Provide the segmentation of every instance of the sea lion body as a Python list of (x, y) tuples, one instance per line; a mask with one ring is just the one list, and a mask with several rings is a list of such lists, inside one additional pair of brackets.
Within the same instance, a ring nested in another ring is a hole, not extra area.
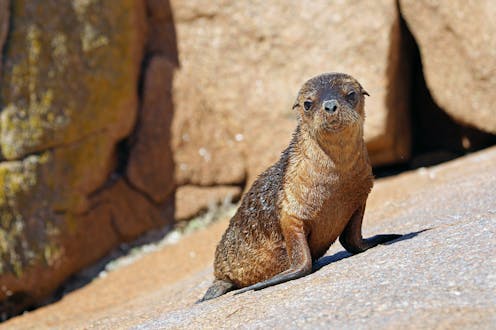
[(298, 111), (298, 124), (290, 143), (277, 162), (260, 175), (246, 194), (216, 249), (214, 267), (215, 280), (201, 301), (210, 299), (235, 289), (244, 288), (241, 292), (253, 289), (259, 289), (303, 276), (311, 272), (312, 262), (321, 257), (339, 236), (344, 248), (356, 254), (378, 244), (398, 237), (398, 235), (380, 235), (368, 240), (361, 239), (361, 224), (366, 201), (373, 184), (373, 176), (363, 137), (364, 105), (364, 95), (368, 95), (357, 81), (349, 75), (329, 72), (310, 79), (301, 88), (294, 106)]

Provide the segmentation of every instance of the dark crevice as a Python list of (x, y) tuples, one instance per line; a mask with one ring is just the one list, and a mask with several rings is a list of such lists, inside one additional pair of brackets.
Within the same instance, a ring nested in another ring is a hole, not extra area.
[(136, 120), (133, 128), (130, 134), (116, 145), (117, 163), (115, 170), (110, 176), (107, 185), (115, 182), (117, 178), (122, 178), (130, 189), (141, 195), (153, 205), (159, 205), (149, 194), (135, 186), (127, 176), (127, 170), (132, 150), (137, 141), (138, 132), (140, 131), (141, 119), (140, 113), (142, 108), (146, 74), (147, 69), (151, 58), (149, 54), (145, 54), (141, 63), (139, 77), (137, 84), (138, 104)]
[[(141, 128), (141, 114), (143, 107), (145, 89), (146, 77), (151, 60), (156, 56), (162, 56), (168, 59), (173, 63), (175, 67), (179, 66), (178, 52), (174, 20), (169, 1), (160, 2), (146, 1), (146, 11), (148, 27), (149, 31), (146, 40), (143, 57), (141, 62), (137, 85), (138, 106), (136, 120), (132, 132), (117, 144), (117, 165), (112, 175), (114, 178), (122, 178), (130, 189), (141, 195), (152, 205), (160, 207), (165, 203), (155, 201), (149, 193), (137, 187), (127, 176), (127, 170), (131, 153), (138, 139), (138, 135)], [(156, 41), (162, 41), (159, 48), (157, 49)], [(163, 29), (166, 33), (160, 33), (157, 29)], [(157, 5), (162, 8), (153, 8)]]
[(139, 77), (137, 86), (138, 98), (138, 111), (134, 127), (131, 133), (124, 139), (119, 142), (116, 147), (117, 153), (117, 165), (113, 174), (113, 176), (122, 178), (130, 189), (141, 195), (149, 202), (153, 205), (158, 206), (163, 203), (156, 202), (147, 192), (140, 189), (135, 185), (132, 182), (127, 176), (127, 169), (132, 150), (137, 141), (137, 136), (140, 130), (141, 122), (141, 115), (140, 115), (143, 104), (143, 99), (145, 84), (146, 74), (150, 61), (152, 57), (148, 54), (145, 54), (141, 63)]
[(137, 187), (127, 176), (127, 171), (132, 151), (137, 142), (141, 126), (143, 103), (145, 91), (146, 76), (151, 60), (156, 56), (161, 56), (170, 60), (174, 67), (178, 67), (179, 63), (176, 32), (173, 14), (169, 1), (158, 2), (152, 1), (146, 1), (146, 16), (148, 27), (148, 33), (144, 47), (144, 51), (140, 66), (136, 88), (138, 101), (136, 120), (133, 128), (129, 135), (117, 143), (116, 148), (116, 164), (114, 169), (105, 183), (90, 194), (89, 197), (93, 197), (115, 184), (118, 180), (122, 179), (130, 189), (142, 196), (152, 205), (158, 207), (162, 207), (166, 202), (156, 202), (149, 193)]
[(412, 136), (411, 155), (410, 159), (402, 164), (374, 167), (374, 175), (379, 178), (394, 175), (406, 171), (428, 166), (436, 165), (496, 144), (496, 135), (490, 134), (475, 128), (458, 123), (453, 119), (441, 108), (437, 105), (430, 92), (425, 79), (419, 46), (409, 28), (407, 23), (401, 14), (401, 8), (398, 3), (398, 11), (400, 16), (402, 39), (411, 40), (412, 47), (411, 52), (411, 76), (410, 103)]
[(116, 148), (117, 162), (113, 175), (122, 176), (126, 175), (126, 170), (128, 165), (131, 147), (130, 146), (130, 139), (129, 137), (124, 139), (117, 143)]
[(125, 138), (118, 143), (116, 148), (117, 150), (117, 166), (115, 170), (115, 173), (121, 176), (125, 177), (128, 164), (131, 152), (137, 141), (141, 125), (141, 113), (143, 105), (143, 99), (145, 84), (146, 74), (149, 63), (151, 59), (150, 55), (147, 53), (145, 53), (141, 62), (140, 66), (140, 70), (137, 83), (137, 93), (138, 101), (137, 112), (135, 121), (134, 126), (130, 134)]
[(149, 64), (151, 60), (154, 56), (150, 53), (146, 53), (143, 58), (141, 63), (137, 91), (138, 89), (139, 108), (137, 109), (141, 109), (143, 101), (145, 84), (146, 74)]
[(142, 190), (135, 186), (127, 176), (126, 172), (129, 161), (131, 150), (130, 142), (133, 132), (129, 137), (122, 140), (116, 145), (116, 151), (117, 159), (116, 166), (113, 172), (110, 174), (105, 183), (96, 189), (88, 195), (89, 198), (94, 197), (99, 194), (113, 186), (118, 180), (122, 179), (130, 189), (142, 196), (151, 204), (155, 206), (161, 206), (163, 203), (155, 201), (147, 192)]

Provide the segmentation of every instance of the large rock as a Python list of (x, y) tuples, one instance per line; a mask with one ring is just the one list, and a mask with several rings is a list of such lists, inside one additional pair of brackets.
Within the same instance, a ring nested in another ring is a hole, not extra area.
[(424, 72), (428, 87), (438, 105), (460, 123), (472, 126), (490, 133), (496, 133), (496, 114), (494, 107), (496, 100), (496, 74), (494, 70), (496, 66), (496, 22), (494, 18), (496, 14), (496, 2), (489, 0), (474, 1), (400, 0), (401, 11), (407, 23), (419, 46)]
[(0, 328), (73, 329), (102, 328), (135, 328), (139, 329), (188, 328), (258, 328), (262, 327), (324, 329), (333, 328), (354, 329), (361, 328), (402, 329), (463, 328), (490, 329), (494, 327), (496, 311), (494, 296), (496, 288), (495, 266), (496, 240), (496, 147), (434, 168), (423, 169), (386, 179), (378, 180), (370, 196), (365, 216), (364, 236), (382, 233), (402, 233), (404, 238), (351, 257), (337, 242), (316, 265), (317, 271), (303, 278), (262, 290), (235, 296), (231, 293), (217, 299), (200, 304), (193, 304), (205, 292), (212, 280), (212, 263), (216, 244), (227, 224), (227, 218), (205, 230), (191, 234), (175, 245), (169, 245), (95, 281), (86, 287), (68, 295), (60, 302), (8, 321)]
[(173, 146), (178, 184), (210, 185), (217, 184), (240, 184), (247, 178), (249, 183), (264, 169), (277, 158), (289, 141), (296, 122), (291, 108), (299, 88), (306, 79), (325, 71), (342, 71), (354, 75), (371, 95), (367, 100), (366, 137), (374, 164), (385, 164), (405, 160), (409, 154), (408, 89), (409, 88), (408, 55), (403, 52), (399, 20), (395, 0), (386, 0), (370, 2), (314, 1), (310, 5), (303, 2), (292, 2), (290, 6), (286, 2), (246, 1), (221, 1), (202, 3), (181, 0), (172, 2), (178, 37), (178, 50), (181, 66), (174, 78), (174, 94), (175, 114), (173, 124)]
[[(42, 3), (20, 0), (11, 2), (9, 32), (4, 50), (0, 94), (0, 308), (1, 318), (38, 302), (49, 294), (71, 274), (101, 257), (121, 242), (132, 239), (149, 229), (166, 224), (172, 217), (173, 207), (170, 153), (162, 135), (155, 141), (157, 129), (150, 122), (166, 126), (171, 115), (164, 112), (165, 120), (156, 109), (168, 106), (158, 97), (158, 88), (147, 90), (157, 79), (167, 89), (167, 76), (158, 79), (151, 73), (145, 85), (142, 125), (136, 133), (134, 148), (121, 141), (130, 135), (137, 121), (139, 79), (145, 45), (146, 13), (144, 3), (138, 0), (114, 1), (81, 1), (63, 2), (51, 0)], [(151, 185), (148, 190), (143, 187), (152, 181), (146, 169), (138, 168), (144, 161), (132, 157), (149, 157), (164, 169), (155, 176), (156, 183), (165, 185), (160, 189)], [(0, 1), (0, 47), (5, 35), (5, 1)], [(128, 178), (125, 167), (128, 163), (131, 167)], [(156, 157), (157, 142), (162, 155)], [(157, 65), (161, 73), (164, 66)], [(155, 72), (153, 64), (149, 71)]]

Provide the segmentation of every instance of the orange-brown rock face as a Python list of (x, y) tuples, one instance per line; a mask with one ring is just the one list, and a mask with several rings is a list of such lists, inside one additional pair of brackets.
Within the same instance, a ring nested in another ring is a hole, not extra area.
[(177, 177), (180, 182), (202, 185), (241, 183), (246, 174), (250, 182), (265, 168), (276, 160), (283, 149), (294, 126), (294, 116), (290, 110), (299, 86), (309, 78), (323, 72), (337, 71), (345, 72), (357, 77), (372, 96), (366, 101), (368, 110), (365, 132), (372, 159), (377, 164), (394, 163), (409, 156), (409, 131), (407, 97), (408, 81), (407, 74), (402, 74), (409, 58), (401, 53), (400, 29), (395, 1), (382, 1), (353, 3), (334, 1), (314, 1), (310, 4), (302, 2), (289, 5), (283, 2), (247, 1), (205, 3), (200, 6), (194, 1), (172, 1), (178, 35), (178, 50), (181, 66), (174, 80), (174, 93), (175, 113), (173, 127), (173, 146)]
[[(158, 60), (152, 62), (146, 74), (146, 89), (141, 110), (138, 101), (138, 85), (146, 38), (146, 9), (142, 1), (134, 0), (118, 2), (80, 1), (67, 2), (49, 1), (41, 3), (22, 1), (0, 2), (0, 49), (3, 44), (8, 26), (8, 37), (3, 49), (0, 102), (0, 233), (0, 312), (9, 314), (38, 301), (50, 293), (73, 272), (97, 260), (122, 241), (133, 239), (148, 229), (161, 226), (172, 220), (173, 202), (171, 196), (173, 185), (172, 157), (167, 145), (168, 135), (155, 134), (159, 130), (166, 132), (171, 115), (166, 103), (157, 95), (162, 88), (166, 89), (172, 69)], [(140, 130), (136, 130), (136, 143), (131, 147), (119, 142), (130, 135), (142, 113)], [(149, 159), (155, 166), (143, 165), (144, 159)], [(149, 171), (158, 173), (151, 180)]]
[(490, 133), (496, 133), (496, 114), (494, 107), (496, 100), (496, 75), (494, 69), (496, 65), (496, 22), (494, 18), (496, 14), (496, 2), (489, 0), (468, 2), (459, 0), (450, 2), (432, 1), (400, 0), (401, 10), (404, 17), (419, 46), (427, 85), (437, 104), (452, 117), (460, 123), (472, 126)]

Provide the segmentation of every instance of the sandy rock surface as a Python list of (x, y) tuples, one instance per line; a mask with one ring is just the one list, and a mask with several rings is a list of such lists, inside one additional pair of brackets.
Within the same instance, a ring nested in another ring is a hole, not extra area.
[(352, 257), (337, 242), (316, 265), (316, 271), (309, 276), (260, 291), (235, 296), (231, 293), (217, 299), (197, 305), (193, 304), (204, 292), (212, 280), (211, 265), (215, 245), (227, 224), (226, 219), (206, 229), (194, 233), (172, 246), (167, 246), (68, 295), (58, 303), (10, 320), (0, 328), (36, 329), (47, 328), (101, 328), (105, 329), (122, 328), (148, 329), (161, 328), (246, 328), (263, 327), (286, 328), (445, 328), (492, 328), (496, 321), (496, 279), (494, 275), (496, 243), (496, 147), (451, 162), (378, 181), (370, 197), (365, 217), (364, 236), (382, 233), (402, 233), (403, 237), (387, 245), (380, 246)]

